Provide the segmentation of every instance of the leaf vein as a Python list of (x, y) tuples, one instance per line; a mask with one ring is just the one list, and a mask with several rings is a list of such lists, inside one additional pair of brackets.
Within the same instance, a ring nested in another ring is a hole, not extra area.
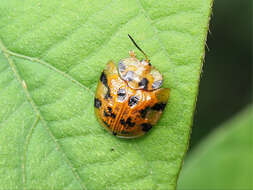
[(25, 140), (24, 147), (24, 152), (22, 160), (23, 164), (22, 162), (22, 175), (23, 185), (23, 189), (26, 190), (26, 186), (25, 188), (26, 182), (26, 163), (27, 155), (26, 155), (29, 143), (30, 143), (30, 140), (32, 136), (34, 129), (38, 123), (40, 118), (38, 115), (37, 115), (33, 123), (31, 128), (30, 128)]
[(85, 57), (83, 59), (79, 64), (74, 65), (69, 68), (69, 72), (68, 70), (67, 73), (71, 72), (71, 70), (72, 70), (79, 65), (82, 64), (82, 61), (92, 58), (95, 54), (96, 56), (98, 52), (101, 51), (102, 48), (106, 47), (113, 37), (127, 24), (137, 17), (140, 14), (135, 14), (137, 15), (134, 15), (128, 19), (125, 23), (119, 24), (119, 25), (116, 29), (112, 30), (114, 31), (108, 38), (107, 37), (105, 41), (94, 50), (89, 54)]
[(6, 49), (5, 52), (10, 55), (13, 56), (24, 59), (28, 60), (35, 63), (39, 63), (58, 73), (64, 77), (69, 80), (73, 83), (76, 84), (82, 88), (86, 89), (89, 92), (93, 95), (95, 94), (86, 86), (77, 80), (75, 79), (67, 73), (64, 72), (60, 70), (48, 63), (42, 60), (37, 58), (24, 55), (16, 53)]
[(136, 0), (139, 6), (147, 20), (149, 21), (150, 25), (153, 29), (155, 33), (160, 44), (161, 48), (166, 54), (168, 58), (169, 59), (170, 59), (169, 56), (168, 52), (164, 46), (164, 45), (161, 40), (159, 36), (159, 32), (157, 28), (154, 26), (150, 17), (147, 13), (146, 15), (146, 11), (143, 6), (140, 0)]
[(154, 16), (152, 20), (154, 21), (159, 19), (159, 21), (166, 19), (169, 17), (174, 16), (180, 14), (184, 14), (193, 13), (191, 12), (198, 10), (195, 8), (193, 8), (189, 10), (181, 10), (174, 12), (173, 12), (169, 14), (160, 15), (154, 18)]
[(2, 49), (3, 53), (5, 56), (15, 76), (22, 87), (28, 101), (31, 105), (35, 113), (39, 116), (44, 127), (52, 139), (56, 146), (56, 148), (61, 154), (65, 162), (72, 172), (74, 177), (80, 185), (80, 187), (84, 190), (86, 189), (83, 183), (82, 182), (80, 175), (75, 169), (72, 164), (70, 160), (65, 153), (50, 129), (47, 124), (47, 123), (40, 112), (37, 106), (34, 102), (29, 92), (26, 88), (23, 87), (22, 83), (22, 79), (16, 68), (16, 67), (13, 61), (10, 57), (9, 52), (3, 44), (1, 40), (0, 41), (0, 49)]
[(41, 55), (40, 57), (44, 57), (48, 52), (60, 45), (65, 41), (69, 39), (70, 39), (71, 36), (75, 34), (75, 32), (81, 28), (86, 24), (90, 17), (92, 17), (92, 16), (97, 14), (97, 13), (102, 11), (111, 5), (112, 2), (111, 0), (111, 3), (110, 3), (107, 5), (101, 8), (100, 10), (94, 12), (96, 13), (92, 14), (88, 17), (87, 17), (85, 22), (80, 24), (78, 27), (74, 28), (72, 32), (68, 33), (65, 37), (64, 35), (61, 39), (59, 39), (57, 43), (55, 43), (50, 47), (42, 54)]

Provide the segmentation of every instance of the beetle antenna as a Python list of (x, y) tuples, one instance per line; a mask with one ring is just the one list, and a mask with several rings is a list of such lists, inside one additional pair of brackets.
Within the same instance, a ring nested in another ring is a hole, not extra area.
[(128, 36), (132, 42), (140, 52), (142, 52), (145, 57), (147, 62), (149, 62), (148, 56), (146, 54), (137, 44), (134, 40), (130, 35), (129, 33)]

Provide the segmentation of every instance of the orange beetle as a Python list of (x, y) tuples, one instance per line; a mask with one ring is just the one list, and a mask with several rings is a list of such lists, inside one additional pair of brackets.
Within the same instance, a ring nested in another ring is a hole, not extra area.
[(101, 74), (98, 84), (94, 101), (95, 113), (99, 122), (110, 132), (114, 135), (121, 138), (135, 138), (143, 135), (151, 129), (158, 121), (167, 103), (169, 96), (169, 88), (161, 88), (163, 80), (162, 76), (156, 68), (152, 66), (147, 56), (141, 48), (136, 43), (130, 35), (128, 35), (131, 40), (134, 44), (145, 56), (145, 60), (139, 61), (136, 57), (133, 51), (130, 51), (130, 57), (120, 60), (118, 64), (118, 69), (115, 65), (113, 61), (109, 61), (106, 67)]

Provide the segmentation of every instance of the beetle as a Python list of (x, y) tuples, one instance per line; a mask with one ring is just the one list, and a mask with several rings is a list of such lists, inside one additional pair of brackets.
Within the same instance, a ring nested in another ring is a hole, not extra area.
[(98, 120), (104, 128), (114, 135), (121, 138), (134, 138), (142, 136), (150, 130), (159, 120), (166, 106), (169, 96), (170, 88), (161, 88), (163, 82), (163, 78), (160, 72), (153, 66), (152, 66), (148, 57), (144, 51), (139, 47), (132, 37), (128, 33), (128, 36), (132, 42), (136, 47), (146, 58), (142, 60), (138, 60), (133, 50), (129, 52), (130, 57), (120, 60), (117, 68), (113, 61), (109, 61), (102, 72), (98, 83), (94, 100), (95, 113)]

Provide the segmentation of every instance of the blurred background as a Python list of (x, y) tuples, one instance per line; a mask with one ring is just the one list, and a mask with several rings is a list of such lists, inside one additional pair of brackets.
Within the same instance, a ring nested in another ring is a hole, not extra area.
[(203, 68), (203, 72), (201, 78), (199, 93), (190, 143), (190, 151), (203, 139), (217, 127), (222, 123), (242, 110), (247, 105), (251, 102), (252, 92), (252, 46), (252, 30), (252, 17), (251, 13), (252, 5), (251, 6), (252, 0), (216, 0), (214, 3), (207, 43), (205, 62)]
[(192, 131), (189, 150), (184, 162), (178, 183), (178, 190), (253, 190), (253, 117), (252, 90), (252, 23), (252, 0), (214, 0), (213, 11), (210, 26), (210, 31), (208, 36), (205, 61), (201, 78), (199, 94), (197, 104)]
[(201, 78), (199, 93), (192, 131), (189, 150), (185, 158), (181, 173), (179, 177), (177, 189), (180, 190), (253, 190), (253, 114), (252, 93), (252, 41), (252, 0), (214, 0), (213, 11), (210, 26), (210, 31), (208, 36), (205, 61)]

